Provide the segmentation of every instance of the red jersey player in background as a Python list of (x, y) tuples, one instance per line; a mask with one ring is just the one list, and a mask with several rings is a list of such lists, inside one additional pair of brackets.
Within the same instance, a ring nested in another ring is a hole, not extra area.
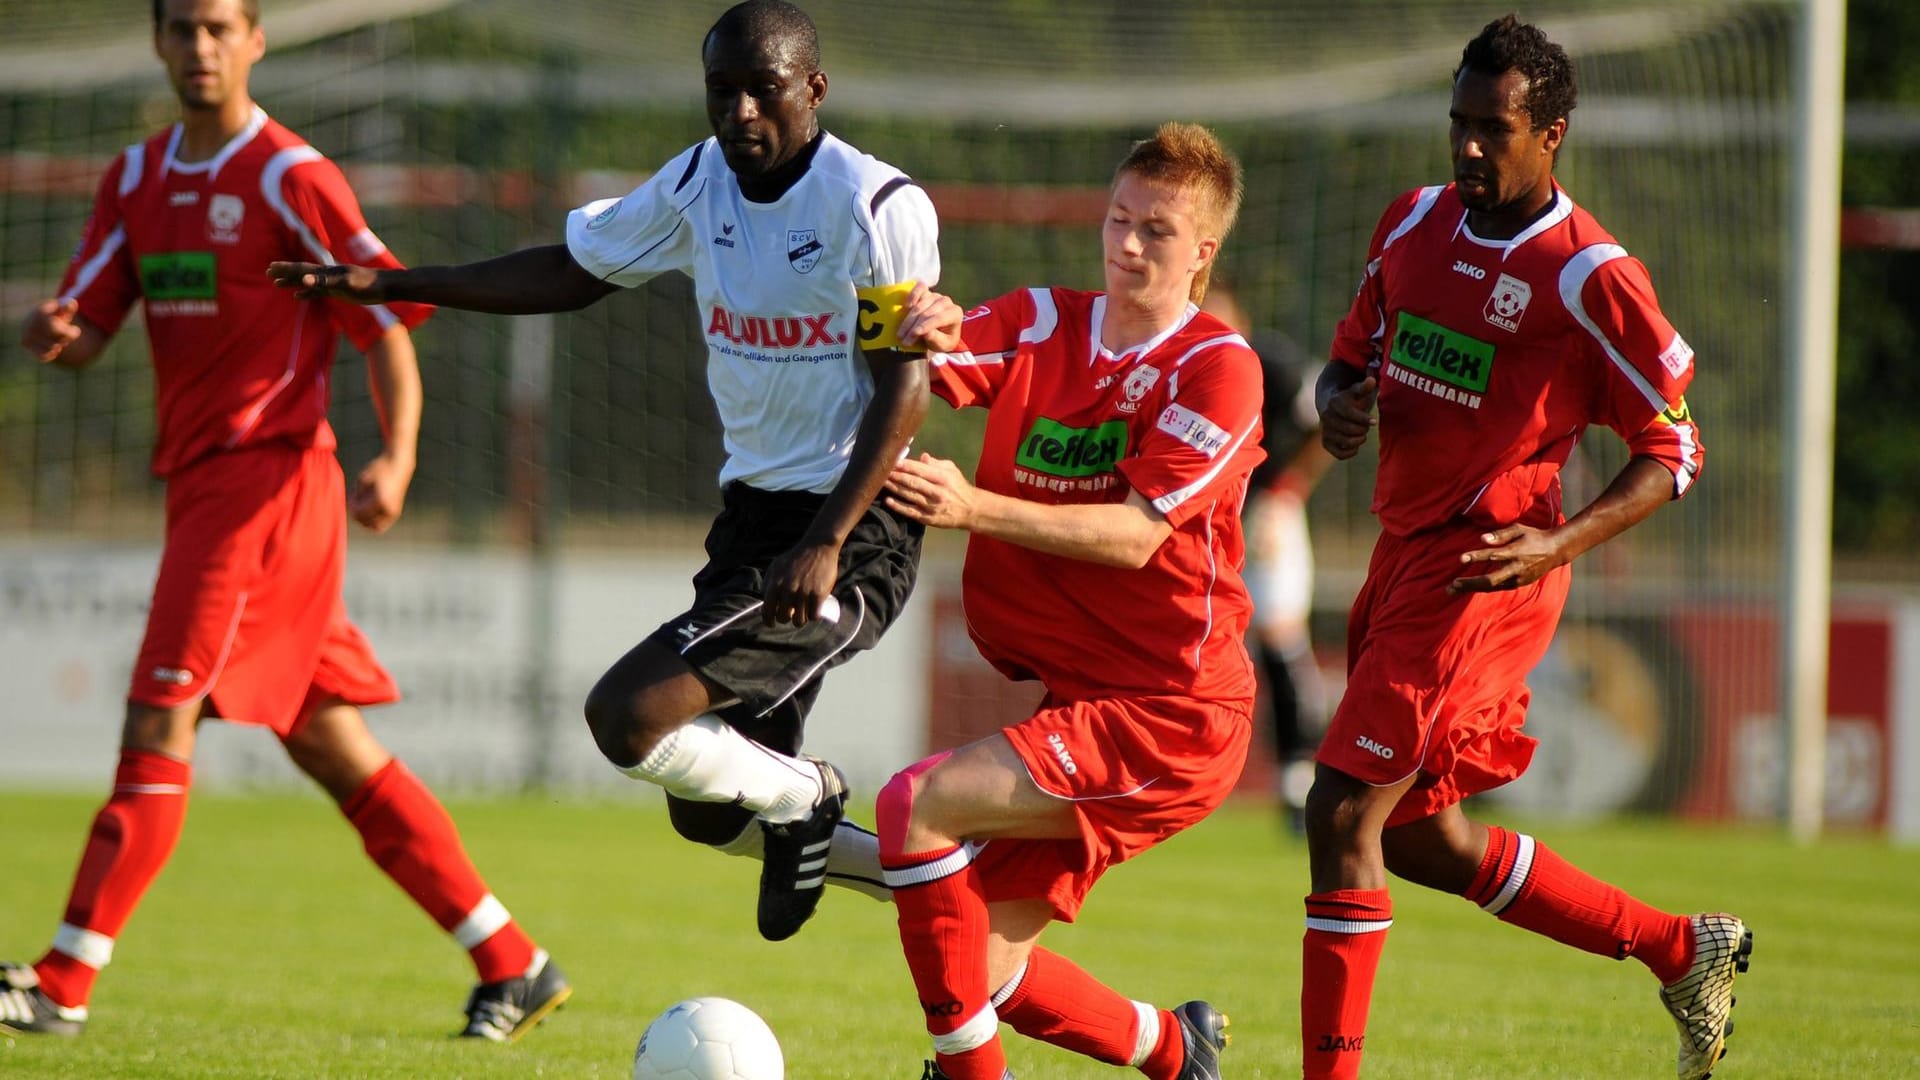
[[(469, 998), (464, 1035), (506, 1041), (520, 1036), (571, 992), (565, 980), (486, 888), (440, 802), (368, 731), (358, 706), (393, 701), (398, 691), (343, 607), (345, 512), (376, 533), (399, 518), (413, 471), (422, 392), (409, 330), (432, 311), (416, 304), (380, 308), (302, 300), (274, 287), (263, 272), (269, 261), (349, 253), (363, 261), (399, 266), (370, 229), (338, 168), (254, 105), (247, 78), (266, 45), (253, 0), (154, 0), (155, 47), (181, 104), (181, 121), (118, 155), (101, 182), (91, 219), (57, 297), (29, 314), (21, 343), (42, 362), (80, 368), (97, 357), (136, 301), (143, 301), (157, 384), (156, 474), (167, 480), (167, 535), (147, 630), (133, 673), (113, 793), (95, 820), (52, 948), (34, 965), (0, 965), (0, 1029), (75, 1036), (86, 1022), (88, 996), (128, 917), (171, 853), (184, 822), (197, 727), (208, 716), (268, 727), (278, 736), (293, 762), (326, 790), (361, 835), (369, 856), (472, 956), (481, 983)], [(344, 332), (367, 355), (386, 446), (346, 491), (326, 413), (337, 334)]]
[(908, 767), (883, 787), (876, 804), (881, 856), (904, 947), (936, 1051), (927, 1075), (962, 1080), (1000, 1080), (1006, 1068), (996, 1024), (1160, 1080), (1217, 1080), (1227, 1018), (1202, 1000), (1167, 1010), (1130, 1000), (1035, 942), (1051, 920), (1072, 921), (1103, 871), (1200, 821), (1229, 795), (1246, 761), (1256, 680), (1243, 640), (1252, 606), (1238, 574), (1244, 558), (1240, 514), (1260, 446), (1261, 366), (1245, 339), (1195, 306), (1242, 197), (1240, 165), (1206, 128), (1170, 123), (1132, 149), (1115, 174), (1103, 235), (1106, 293), (1032, 287), (997, 298), (965, 315), (945, 297), (919, 290), (908, 306), (901, 337), (925, 337), (933, 350), (933, 391), (954, 405), (989, 409), (984, 442), (972, 484), (952, 462), (925, 456), (900, 463), (888, 485), (888, 504), (929, 525), (970, 531), (962, 591), (969, 629), (984, 656), (1011, 679), (1039, 679), (1048, 693), (1033, 716), (995, 735)]
[[(1512, 780), (1527, 767), (1535, 741), (1521, 731), (1529, 696), (1523, 680), (1546, 651), (1568, 591), (1571, 561), (1687, 491), (1702, 464), (1702, 448), (1683, 394), (1692, 374), (1692, 351), (1659, 310), (1648, 274), (1552, 178), (1577, 91), (1566, 52), (1510, 15), (1488, 25), (1463, 51), (1451, 99), (1453, 182), (1399, 197), (1379, 221), (1360, 290), (1338, 331), (1318, 389), (1325, 447), (1339, 459), (1352, 458), (1367, 438), (1377, 397), (1381, 447), (1373, 508), (1383, 528), (1349, 621), (1349, 684), (1322, 744), (1306, 812), (1313, 893), (1308, 897), (1301, 998), (1304, 1076), (1317, 1080), (1358, 1076), (1373, 978), (1391, 917), (1386, 874), (1467, 898), (1502, 920), (1601, 956), (1639, 959), (1658, 977), (1662, 1001), (1680, 1027), (1679, 1077), (1704, 1078), (1724, 1051), (1735, 973), (1745, 969), (1752, 936), (1734, 915), (1670, 915), (1576, 869), (1532, 837), (1469, 820), (1459, 801)], [(1558, 471), (1588, 424), (1606, 425), (1627, 441), (1632, 458), (1600, 496), (1569, 519), (1562, 515)]]

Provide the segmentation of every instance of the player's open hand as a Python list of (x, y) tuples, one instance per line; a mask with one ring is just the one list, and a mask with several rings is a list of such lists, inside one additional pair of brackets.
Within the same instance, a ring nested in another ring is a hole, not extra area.
[(1461, 563), (1467, 567), (1483, 568), (1485, 572), (1453, 579), (1446, 588), (1449, 595), (1506, 590), (1528, 586), (1538, 581), (1553, 569), (1570, 561), (1558, 542), (1553, 531), (1516, 524), (1483, 534), (1480, 539), (1489, 547), (1468, 551), (1460, 556)]
[(70, 298), (46, 300), (35, 306), (23, 324), (21, 345), (41, 363), (56, 362), (67, 347), (82, 338), (83, 330), (78, 321), (78, 303)]
[(412, 465), (385, 453), (372, 460), (359, 474), (348, 500), (349, 512), (359, 524), (376, 534), (383, 533), (400, 518), (414, 469)]
[(272, 262), (267, 269), (267, 276), (279, 287), (293, 290), (300, 299), (317, 299), (332, 297), (363, 304), (383, 303), (386, 297), (380, 285), (378, 269), (346, 265), (326, 265), (298, 262)]
[(1321, 413), (1321, 437), (1323, 446), (1335, 459), (1346, 460), (1355, 456), (1366, 441), (1370, 431), (1379, 422), (1372, 414), (1377, 397), (1378, 383), (1374, 376), (1370, 375), (1330, 398)]
[(916, 459), (909, 457), (897, 463), (887, 480), (884, 492), (887, 506), (911, 519), (938, 528), (967, 529), (972, 526), (977, 505), (977, 491), (954, 462), (923, 453)]
[(927, 288), (923, 282), (916, 282), (903, 309), (898, 335), (903, 346), (941, 353), (957, 351), (961, 344), (960, 329), (965, 313), (952, 298)]
[(774, 559), (768, 567), (763, 597), (762, 618), (765, 625), (786, 624), (801, 626), (821, 616), (821, 604), (829, 598), (838, 578), (840, 545), (805, 541)]

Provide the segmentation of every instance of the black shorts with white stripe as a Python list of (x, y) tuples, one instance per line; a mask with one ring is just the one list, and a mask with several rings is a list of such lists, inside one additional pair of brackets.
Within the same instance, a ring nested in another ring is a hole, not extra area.
[(729, 724), (762, 744), (788, 754), (799, 750), (805, 717), (817, 697), (823, 673), (876, 644), (904, 607), (916, 580), (924, 527), (876, 505), (869, 507), (842, 546), (835, 596), (842, 610), (837, 622), (814, 620), (803, 626), (765, 625), (761, 611), (766, 569), (805, 534), (826, 497), (808, 492), (772, 492), (735, 482), (724, 489), (723, 507), (704, 541), (709, 562), (692, 578), (696, 597), (691, 608), (662, 624), (647, 638), (677, 652), (697, 671), (730, 691), (740, 702), (718, 712)]

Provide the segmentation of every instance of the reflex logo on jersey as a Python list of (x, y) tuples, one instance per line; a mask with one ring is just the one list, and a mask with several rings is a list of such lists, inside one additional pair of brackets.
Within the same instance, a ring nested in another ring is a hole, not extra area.
[(1036, 417), (1032, 427), (1021, 443), (1016, 459), (1017, 464), (1038, 472), (1058, 477), (1075, 478), (1110, 472), (1128, 450), (1128, 428), (1125, 420), (1113, 419), (1091, 428), (1072, 428), (1045, 417)]
[(867, 287), (856, 287), (858, 306), (857, 336), (862, 349), (893, 349), (916, 352), (925, 350), (917, 348), (908, 349), (901, 345), (898, 334), (906, 302), (917, 282), (910, 280), (902, 283)]
[(187, 251), (142, 255), (139, 260), (142, 291), (147, 300), (210, 300), (216, 297), (217, 275), (215, 256), (212, 252)]
[(1494, 346), (1403, 311), (1397, 313), (1389, 359), (1411, 370), (1460, 388), (1483, 393), (1489, 384), (1495, 353)]

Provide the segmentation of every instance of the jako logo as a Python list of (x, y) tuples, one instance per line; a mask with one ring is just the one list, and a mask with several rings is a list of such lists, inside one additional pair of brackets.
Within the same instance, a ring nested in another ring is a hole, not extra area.
[(846, 334), (833, 331), (834, 313), (793, 317), (742, 315), (717, 305), (712, 308), (706, 334), (710, 337), (720, 337), (741, 345), (768, 347), (789, 347), (812, 348), (846, 343)]
[(1486, 271), (1463, 260), (1454, 263), (1452, 267), (1453, 271), (1467, 276), (1476, 281), (1485, 280)]
[(1363, 735), (1356, 738), (1355, 745), (1359, 748), (1387, 760), (1391, 760), (1395, 755), (1395, 751), (1391, 748), (1385, 746), (1370, 738)]
[(1048, 735), (1047, 742), (1067, 775), (1077, 775), (1077, 765), (1060, 735), (1056, 733)]

